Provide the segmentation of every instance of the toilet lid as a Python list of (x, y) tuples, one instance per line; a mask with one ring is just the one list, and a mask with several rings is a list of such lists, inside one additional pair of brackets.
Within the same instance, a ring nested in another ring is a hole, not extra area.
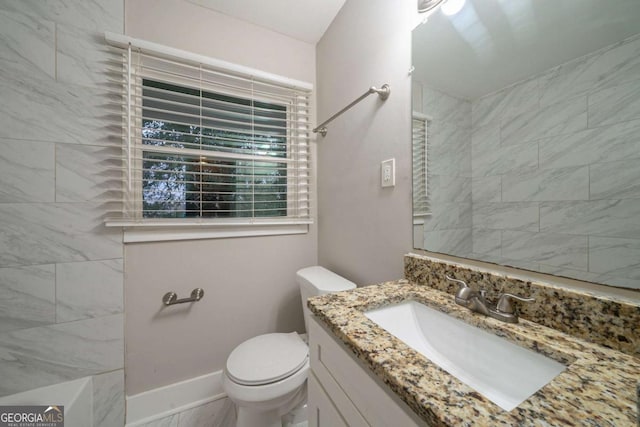
[(226, 373), (234, 382), (244, 385), (261, 385), (278, 381), (291, 375), (303, 367), (308, 358), (308, 347), (296, 332), (291, 333), (276, 333), (261, 335), (247, 340), (234, 349), (228, 357), (226, 365)]

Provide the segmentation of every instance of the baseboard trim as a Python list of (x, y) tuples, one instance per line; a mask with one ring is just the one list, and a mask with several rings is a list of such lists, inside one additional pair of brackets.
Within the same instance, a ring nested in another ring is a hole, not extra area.
[(222, 386), (222, 370), (211, 373), (130, 396), (126, 396), (126, 427), (136, 427), (152, 421), (167, 417), (210, 402), (227, 397)]

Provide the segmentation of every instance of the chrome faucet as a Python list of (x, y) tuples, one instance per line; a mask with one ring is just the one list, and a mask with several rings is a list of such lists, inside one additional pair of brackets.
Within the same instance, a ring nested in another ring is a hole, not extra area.
[(476, 291), (469, 287), (466, 282), (447, 276), (444, 276), (449, 280), (457, 283), (460, 287), (455, 296), (455, 300), (456, 304), (463, 306), (474, 312), (477, 312), (508, 323), (518, 323), (518, 318), (511, 303), (512, 299), (524, 302), (529, 302), (534, 301), (534, 298), (527, 297), (523, 297), (507, 293), (501, 294), (495, 307), (491, 307), (486, 298), (486, 293), (484, 290)]

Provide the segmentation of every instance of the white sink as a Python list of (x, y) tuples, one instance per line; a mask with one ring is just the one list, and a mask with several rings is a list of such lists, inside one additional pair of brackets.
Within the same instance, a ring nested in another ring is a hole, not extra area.
[(369, 311), (364, 313), (367, 317), (439, 366), (443, 369), (480, 393), (508, 412), (516, 407), (562, 372), (566, 367), (561, 363), (533, 351), (523, 348), (497, 336), (414, 301), (408, 301), (403, 303)]

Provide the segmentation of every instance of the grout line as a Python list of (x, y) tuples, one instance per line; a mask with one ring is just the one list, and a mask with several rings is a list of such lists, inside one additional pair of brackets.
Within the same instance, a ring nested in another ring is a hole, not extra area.
[(590, 269), (590, 235), (587, 234), (586, 236), (587, 240), (587, 263), (586, 270), (587, 272), (591, 272)]
[(53, 143), (54, 147), (53, 148), (54, 152), (53, 163), (53, 170), (54, 174), (53, 181), (54, 199), (54, 203), (58, 203), (58, 188), (57, 184), (58, 174), (57, 167), (58, 147), (58, 143)]
[(58, 82), (58, 23), (54, 21), (54, 80)]
[(57, 267), (57, 263), (54, 263), (54, 323), (58, 325), (58, 280)]
[(592, 164), (588, 164), (587, 166), (588, 170), (588, 175), (587, 179), (588, 183), (588, 196), (587, 200), (590, 201), (592, 201), (591, 194), (590, 182), (591, 174), (591, 168)]

